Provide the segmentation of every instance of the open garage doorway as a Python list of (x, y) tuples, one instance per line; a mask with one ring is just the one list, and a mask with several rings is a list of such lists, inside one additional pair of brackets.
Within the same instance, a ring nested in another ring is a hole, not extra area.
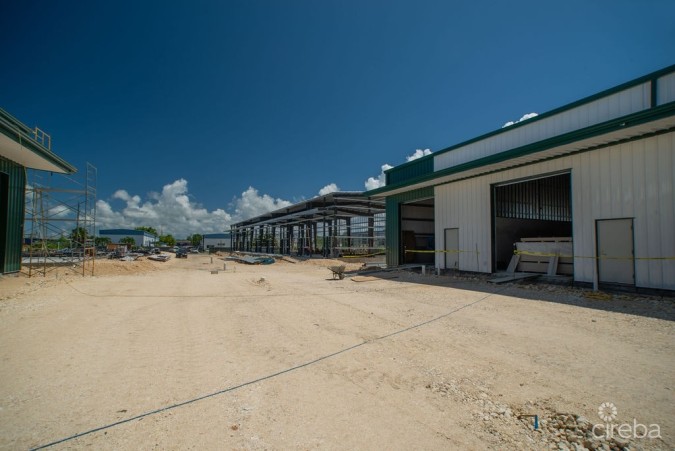
[(434, 212), (434, 198), (400, 204), (400, 210), (401, 250), (400, 261), (404, 263), (417, 263), (434, 265), (435, 261), (435, 235)]
[(568, 172), (545, 175), (493, 185), (493, 271), (497, 272), (506, 270), (566, 275), (573, 275), (572, 215), (571, 206), (571, 174)]

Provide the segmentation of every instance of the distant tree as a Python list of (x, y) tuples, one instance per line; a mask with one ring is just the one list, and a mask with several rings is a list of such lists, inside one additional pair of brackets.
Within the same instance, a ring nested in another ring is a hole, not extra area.
[(84, 244), (85, 241), (87, 237), (86, 229), (82, 227), (75, 227), (71, 232), (70, 237), (71, 241), (72, 241), (79, 244)]
[(44, 240), (34, 239), (32, 245), (35, 247), (41, 247), (42, 243), (46, 243), (46, 247), (49, 249), (61, 249), (68, 248), (71, 242), (70, 237), (62, 236), (57, 239), (48, 239)]
[(187, 240), (189, 240), (193, 246), (197, 246), (201, 245), (203, 236), (200, 234), (194, 234), (187, 237)]
[(168, 246), (174, 246), (176, 242), (175, 238), (170, 234), (166, 234), (168, 235), (159, 236), (159, 241), (167, 245)]
[(125, 237), (120, 239), (119, 242), (120, 244), (124, 244), (135, 245), (136, 243), (135, 239), (133, 237), (127, 236)]
[(106, 246), (111, 243), (111, 239), (108, 237), (96, 237), (94, 241), (95, 241), (95, 246), (100, 247)]
[(140, 227), (136, 227), (135, 230), (144, 231), (145, 231), (153, 235), (158, 236), (157, 230), (151, 227), (146, 226), (142, 226)]

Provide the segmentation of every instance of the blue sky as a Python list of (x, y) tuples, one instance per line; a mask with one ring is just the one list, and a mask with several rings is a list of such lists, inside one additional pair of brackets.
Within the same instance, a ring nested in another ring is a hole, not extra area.
[(322, 188), (334, 184), (342, 190), (364, 190), (367, 178), (379, 176), (383, 164), (400, 165), (419, 148), (436, 151), (493, 130), (530, 112), (541, 113), (675, 63), (675, 2), (662, 0), (638, 1), (492, 2), (346, 0), (342, 1), (139, 1), (44, 2), (5, 0), (0, 8), (0, 37), (2, 58), (0, 106), (28, 125), (36, 125), (51, 134), (53, 151), (83, 171), (88, 160), (98, 168), (99, 223), (112, 227), (148, 225), (179, 235), (224, 230), (230, 222), (318, 194)]

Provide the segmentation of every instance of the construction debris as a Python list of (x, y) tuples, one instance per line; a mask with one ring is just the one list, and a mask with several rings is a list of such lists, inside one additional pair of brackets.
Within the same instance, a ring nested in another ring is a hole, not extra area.
[(166, 254), (160, 254), (158, 255), (154, 255), (148, 256), (149, 261), (150, 260), (164, 262), (168, 261), (171, 258), (170, 255)]
[(376, 273), (377, 275), (356, 276), (351, 278), (352, 281), (357, 282), (365, 282), (381, 280), (390, 279), (394, 279), (399, 277), (399, 275), (390, 273)]
[(544, 273), (552, 276), (557, 274), (564, 275), (573, 275), (574, 256), (572, 237), (551, 237), (545, 238), (539, 237), (537, 238), (521, 238), (521, 241), (514, 243), (516, 249), (508, 268), (507, 272), (526, 272)]
[(225, 260), (229, 260), (241, 263), (252, 265), (257, 265), (261, 264), (266, 265), (275, 263), (275, 259), (273, 257), (261, 256), (257, 257), (249, 256), (230, 256), (225, 258)]
[(130, 254), (118, 259), (121, 261), (136, 261), (138, 258), (138, 256), (136, 255)]
[(539, 278), (543, 274), (535, 273), (511, 273), (503, 274), (503, 273), (494, 278), (486, 280), (491, 283), (499, 284), (521, 280)]

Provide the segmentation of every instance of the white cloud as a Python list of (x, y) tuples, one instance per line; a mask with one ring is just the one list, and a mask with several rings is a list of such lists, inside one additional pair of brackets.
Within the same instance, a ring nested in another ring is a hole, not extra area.
[[(171, 234), (180, 239), (194, 233), (215, 233), (227, 230), (231, 224), (275, 210), (292, 205), (291, 202), (259, 193), (257, 189), (250, 187), (238, 197), (234, 197), (228, 208), (229, 212), (223, 209), (209, 211), (190, 199), (188, 183), (185, 179), (180, 179), (164, 186), (160, 193), (152, 192), (147, 195), (145, 200), (138, 195), (132, 195), (122, 188), (114, 193), (110, 202), (103, 200), (97, 200), (97, 228), (132, 228), (142, 226), (150, 226), (165, 234)], [(114, 201), (122, 201), (125, 205), (117, 210), (114, 206)], [(321, 189), (339, 189), (334, 183)]]
[[(386, 185), (385, 176), (384, 172), (389, 169), (394, 167), (388, 164), (381, 165), (381, 173), (376, 177), (370, 177), (364, 182), (366, 190), (371, 190), (382, 187)], [(428, 155), (432, 154), (432, 151), (429, 149), (416, 149), (414, 153), (410, 155), (406, 156), (406, 163)]]
[(385, 186), (386, 182), (385, 181), (385, 171), (394, 167), (388, 164), (381, 165), (381, 172), (377, 178), (371, 177), (366, 180), (365, 185), (366, 190), (371, 190)]
[(292, 205), (291, 202), (277, 198), (276, 199), (266, 194), (260, 195), (257, 189), (250, 187), (243, 192), (240, 198), (235, 198), (231, 204), (235, 208), (232, 217), (232, 222), (237, 222), (261, 215), (261, 214), (283, 208)]
[(63, 204), (58, 205), (54, 206), (47, 209), (47, 216), (51, 219), (62, 219), (70, 217), (75, 218), (77, 212), (68, 206)]
[(232, 222), (232, 216), (222, 209), (209, 211), (198, 204), (189, 200), (188, 193), (187, 180), (179, 179), (163, 187), (162, 192), (149, 195), (147, 200), (143, 201), (139, 195), (130, 195), (126, 190), (118, 190), (112, 195), (113, 199), (124, 201), (126, 206), (119, 210), (114, 209), (110, 203), (104, 200), (97, 200), (97, 227), (102, 228), (132, 228), (140, 226), (148, 226), (153, 227), (165, 234), (169, 233), (179, 238), (194, 233), (206, 233), (221, 232), (225, 230), (227, 225)]
[(506, 122), (502, 127), (503, 128), (510, 126), (525, 120), (538, 116), (538, 113), (532, 112), (533, 113), (528, 113), (522, 116), (519, 120)]
[(330, 183), (319, 190), (319, 196), (323, 196), (331, 193), (340, 191), (340, 188), (334, 183)]
[(425, 150), (420, 149), (416, 149), (416, 150), (412, 155), (406, 156), (406, 162), (409, 162), (431, 154), (433, 152), (429, 149), (423, 149)]

